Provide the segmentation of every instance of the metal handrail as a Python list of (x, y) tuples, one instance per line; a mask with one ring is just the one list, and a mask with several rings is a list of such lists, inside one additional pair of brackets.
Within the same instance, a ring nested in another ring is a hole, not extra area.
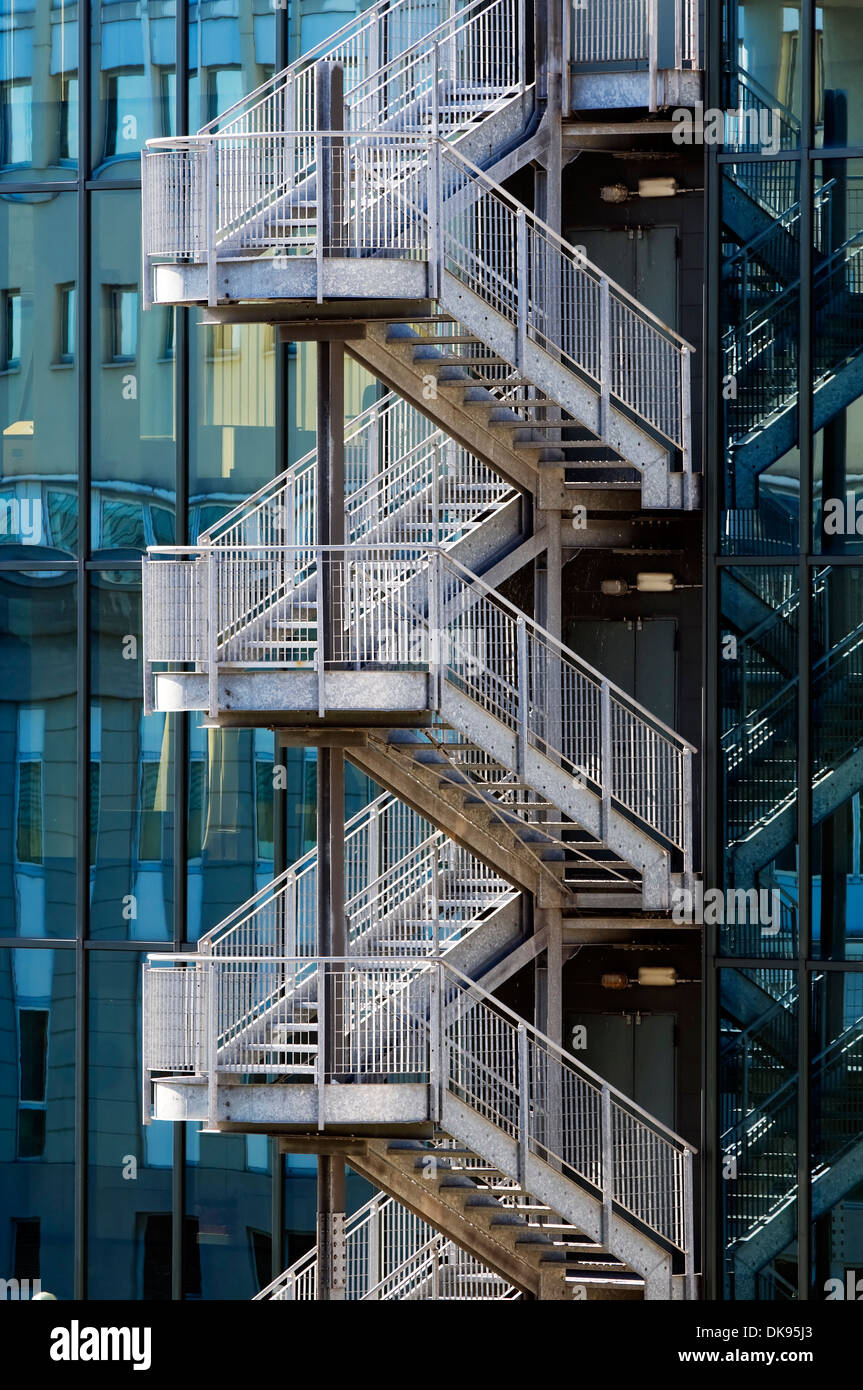
[[(517, 1143), (520, 1174), (529, 1152), (545, 1159), (578, 1184), (601, 1191), (603, 1199), (687, 1257), (687, 1273), (692, 1271), (692, 1208), (691, 1163), (696, 1150), (690, 1143), (444, 960), (334, 956), (308, 960), (287, 956), (271, 963), (281, 967), (286, 1002), (298, 1001), (302, 1013), (284, 1016), (299, 1030), (314, 1003), (305, 991), (293, 991), (290, 981), (297, 976), (305, 987), (311, 964), (319, 981), (325, 976), (334, 982), (341, 1021), (337, 1030), (340, 1049), (331, 1072), (323, 1067), (316, 1045), (315, 1085), (323, 1087), (342, 1070), (352, 1073), (356, 1085), (385, 1073), (392, 1083), (427, 1076), (432, 1097), (447, 1092)], [(212, 1102), (221, 1070), (217, 1040), (222, 1030), (222, 974), (229, 1004), (239, 988), (261, 990), (259, 957), (237, 957), (224, 961), (158, 954), (149, 956), (145, 971), (145, 1076), (161, 1070), (159, 1015), (161, 981), (169, 980), (168, 1002), (176, 998), (171, 978), (176, 964), (188, 967), (179, 976), (203, 977), (209, 991), (200, 994), (190, 1067), (203, 1057)], [(278, 1072), (278, 1061), (251, 1062), (241, 1048), (228, 1071)], [(266, 1054), (267, 1038), (253, 1045)], [(257, 967), (246, 979), (241, 966)]]

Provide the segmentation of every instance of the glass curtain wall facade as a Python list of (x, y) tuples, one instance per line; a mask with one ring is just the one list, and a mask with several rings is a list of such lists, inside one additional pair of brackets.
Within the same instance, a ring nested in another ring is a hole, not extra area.
[[(277, 344), (267, 327), (206, 328), (198, 312), (140, 309), (140, 152), (147, 138), (195, 129), (350, 17), (354, 4), (305, 3), (276, 8), (269, 0), (142, 0), (142, 4), (4, 0), (0, 19), (0, 762), (0, 1278), (36, 1279), (59, 1298), (248, 1298), (310, 1244), (314, 1223), (314, 1163), (281, 1159), (268, 1138), (203, 1135), (191, 1127), (140, 1123), (140, 968), (147, 951), (184, 949), (314, 843), (314, 760), (292, 750), (283, 791), (270, 732), (203, 730), (195, 718), (142, 714), (141, 555), (148, 544), (192, 542), (202, 529), (306, 451), (314, 442), (314, 355)], [(356, 373), (347, 393), (349, 415), (373, 398), (374, 384)], [(369, 790), (357, 779), (351, 811)]]
[(708, 1192), (709, 1275), (716, 1298), (774, 1300), (843, 1298), (863, 1267), (863, 883), (861, 875), (861, 791), (863, 787), (863, 225), (863, 32), (857, 10), (843, 5), (784, 4), (779, 0), (725, 0), (712, 8), (708, 107), (721, 110), (723, 142), (708, 147), (711, 265), (708, 303), (712, 350), (707, 585), (709, 610), (707, 664), (708, 730), (713, 786), (707, 788), (708, 885), (723, 890), (712, 924), (707, 918)]

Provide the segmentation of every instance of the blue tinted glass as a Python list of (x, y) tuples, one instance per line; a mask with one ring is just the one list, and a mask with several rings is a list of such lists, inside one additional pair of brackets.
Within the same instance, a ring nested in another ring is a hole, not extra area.
[(19, 1296), (30, 1297), (40, 1290), (68, 1300), (73, 1292), (74, 1133), (72, 1119), (74, 1103), (75, 959), (74, 951), (30, 949), (0, 951), (0, 1032), (3, 1038), (0, 1065), (4, 1103), (0, 1110), (0, 1229), (3, 1233), (4, 1277), (19, 1280)]
[(140, 1097), (141, 1057), (140, 1007), (143, 956), (129, 952), (95, 951), (89, 953), (89, 1148), (88, 1297), (95, 1299), (153, 1300), (171, 1298), (171, 1205), (173, 1126), (164, 1121), (142, 1126)]
[(0, 699), (0, 799), (0, 912), (4, 934), (28, 936), (70, 936), (75, 934), (77, 811), (77, 757), (76, 584), (73, 574), (50, 576), (2, 571), (0, 575), (0, 668), (4, 673)]
[(31, 562), (41, 551), (57, 550), (67, 559), (77, 548), (76, 460), (77, 456), (78, 377), (69, 325), (70, 310), (69, 295), (77, 275), (74, 194), (39, 195), (38, 201), (0, 201), (0, 358), (6, 367), (0, 374), (0, 432), (3, 440), (0, 483), (0, 556)]

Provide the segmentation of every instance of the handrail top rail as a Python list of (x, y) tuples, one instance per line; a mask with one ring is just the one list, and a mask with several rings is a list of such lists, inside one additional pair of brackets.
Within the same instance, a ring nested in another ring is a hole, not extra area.
[[(320, 61), (326, 61), (328, 54), (338, 47), (341, 41), (359, 37), (384, 15), (396, 14), (409, 0), (396, 0), (391, 5), (385, 0), (378, 0), (375, 4), (353, 16), (340, 28), (286, 66), (273, 74), (251, 92), (244, 95), (199, 129), (199, 134), (206, 134), (212, 126), (243, 106), (262, 96), (270, 88), (274, 93), (280, 84), (294, 77)], [(441, 29), (450, 25), (476, 7), (486, 4), (488, 0), (468, 0), (467, 4), (412, 43), (381, 67), (386, 67), (434, 35)], [(366, 80), (382, 69), (378, 68), (362, 80)]]
[[(199, 540), (202, 545), (218, 545), (213, 539), (214, 534), (218, 537), (220, 529), (239, 520), (247, 507), (254, 503), (264, 501), (269, 493), (276, 491), (293, 477), (299, 476), (302, 471), (308, 471), (316, 465), (317, 453), (316, 447), (239, 503), (206, 532), (201, 533)], [(442, 439), (459, 445), (440, 428), (432, 428), (427, 436), (414, 444), (397, 458), (390, 460), (381, 468), (372, 474), (352, 492), (344, 494), (346, 504), (355, 502), (364, 493), (374, 492), (374, 488), (380, 488), (394, 471), (405, 471), (405, 466), (413, 463), (422, 450), (437, 449)], [(513, 409), (512, 404), (501, 400), (501, 409)], [(350, 439), (346, 436), (346, 445), (361, 432), (362, 425)], [(516, 489), (510, 486), (508, 491), (515, 493)], [(524, 428), (532, 427), (528, 420)], [(508, 486), (501, 480), (501, 487)]]
[(696, 352), (695, 346), (664, 322), (536, 214), (527, 208), (456, 149), (454, 145), (440, 137), (416, 133), (347, 130), (305, 131), (281, 131), (275, 132), (209, 132), (205, 134), (154, 138), (147, 141), (144, 154), (168, 150), (180, 151), (197, 147), (204, 147), (216, 140), (267, 141), (277, 134), (279, 138), (318, 139), (339, 139), (350, 138), (372, 144), (377, 140), (389, 142), (392, 147), (425, 148), (440, 147), (446, 158), (462, 166), (517, 215), (521, 214), (565, 255), (573, 257), (586, 272), (593, 273), (599, 282), (607, 284), (610, 292), (630, 306), (639, 318), (652, 323), (669, 340), (688, 352)]
[(500, 200), (508, 203), (516, 213), (524, 213), (525, 217), (562, 251), (573, 256), (587, 269), (596, 273), (597, 277), (608, 284), (610, 290), (626, 301), (637, 310), (639, 316), (650, 320), (668, 336), (689, 352), (696, 352), (694, 346), (642, 304), (598, 266), (565, 239), (533, 211), (525, 207), (516, 198), (470, 160), (451, 143), (438, 137), (433, 138), (447, 158), (464, 166), (477, 180), (481, 180)]
[[(416, 977), (434, 972), (443, 972), (453, 977), (460, 988), (506, 1016), (517, 1029), (524, 1029), (537, 1043), (551, 1052), (575, 1071), (586, 1076), (599, 1091), (607, 1091), (620, 1105), (662, 1133), (678, 1150), (694, 1155), (699, 1151), (689, 1141), (647, 1111), (631, 1098), (495, 997), (444, 958), (354, 956), (273, 956), (268, 958), (268, 963), (296, 964), (305, 967), (349, 966), (364, 971), (401, 969), (410, 972)], [(192, 953), (175, 953), (149, 952), (146, 965), (174, 963), (188, 966), (198, 964), (219, 968), (241, 964), (260, 966), (260, 956), (233, 956), (228, 960), (206, 958), (202, 960)]]

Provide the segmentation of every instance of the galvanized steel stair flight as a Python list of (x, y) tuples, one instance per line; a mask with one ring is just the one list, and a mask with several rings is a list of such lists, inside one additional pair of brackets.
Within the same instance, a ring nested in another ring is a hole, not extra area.
[[(560, 1233), (571, 1227), (615, 1263), (640, 1276), (646, 1298), (694, 1297), (692, 1149), (681, 1139), (445, 961), (364, 958), (276, 959), (285, 973), (285, 1024), (310, 1031), (311, 1076), (287, 1074), (275, 1025), (270, 1054), (248, 1039), (228, 1070), (218, 1060), (216, 1042), (224, 1007), (233, 1008), (238, 972), (263, 996), (267, 987), (251, 957), (200, 962), (164, 956), (151, 959), (144, 976), (145, 1075), (154, 1092), (156, 1119), (206, 1119), (210, 1128), (283, 1130), (286, 1148), (302, 1133), (312, 1140), (332, 1126), (344, 1139), (345, 1158), (361, 1173), (520, 1287), (533, 1292), (522, 1262), (560, 1266), (570, 1258), (545, 1229), (524, 1230), (524, 1203), (549, 1218)], [(428, 1154), (426, 1136), (431, 1122), (447, 1151)], [(387, 1139), (387, 1116), (398, 1119), (399, 1137)], [(495, 1228), (516, 1226), (516, 1247)], [(313, 993), (304, 987), (312, 973), (319, 987)], [(419, 1128), (418, 1140), (404, 1137), (412, 1124)]]
[[(345, 1296), (348, 1301), (508, 1300), (521, 1297), (518, 1290), (430, 1225), (385, 1194), (378, 1193), (345, 1220), (346, 1259)], [(255, 1300), (308, 1301), (317, 1297), (317, 1251), (313, 1247), (255, 1296)]]
[[(449, 362), (453, 340), (476, 343), (485, 365), (504, 365), (507, 410), (488, 420), (488, 399), (464, 397), (460, 414), (473, 421), (467, 445), (521, 487), (527, 475), (537, 492), (543, 467), (568, 468), (573, 482), (641, 482), (643, 506), (695, 507), (698, 489), (691, 470), (689, 346), (480, 169), (517, 141), (524, 124), (523, 0), (477, 0), (375, 70), (366, 47), (380, 29), (376, 19), (329, 46), (328, 57), (355, 64), (346, 95), (346, 133), (338, 136), (316, 128), (314, 66), (302, 59), (213, 127), (181, 140), (150, 142), (144, 161), (146, 295), (149, 302), (261, 303), (262, 319), (274, 301), (341, 298), (416, 301), (420, 322), (431, 300), (456, 329), (438, 348), (442, 366)], [(350, 349), (384, 380), (394, 385), (391, 336), (377, 327)], [(398, 388), (435, 419), (436, 410), (401, 363)], [(497, 392), (500, 373), (488, 385), (462, 352), (465, 382)], [(295, 132), (284, 122), (299, 111), (304, 119)], [(507, 453), (516, 455), (514, 472), (505, 469)]]

